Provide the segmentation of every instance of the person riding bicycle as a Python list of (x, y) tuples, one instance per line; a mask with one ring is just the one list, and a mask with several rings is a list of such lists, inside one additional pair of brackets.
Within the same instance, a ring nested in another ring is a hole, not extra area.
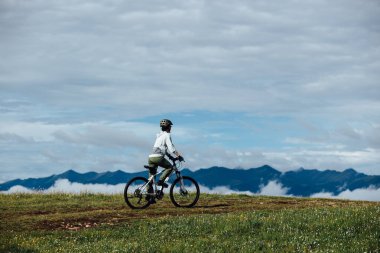
[[(149, 172), (149, 177), (157, 173), (157, 167), (159, 166), (164, 168), (163, 173), (156, 185), (162, 186), (166, 188), (168, 186), (165, 182), (165, 180), (171, 173), (174, 168), (172, 164), (165, 158), (165, 155), (172, 156), (173, 153), (176, 158), (182, 159), (180, 153), (176, 149), (172, 142), (170, 132), (171, 132), (171, 128), (173, 124), (169, 119), (162, 119), (160, 122), (161, 132), (158, 134), (153, 147), (153, 152), (149, 155), (149, 159), (148, 161), (151, 168)], [(152, 185), (148, 185), (148, 192), (152, 194), (153, 190)], [(150, 198), (148, 197), (149, 201), (154, 202), (154, 198)]]

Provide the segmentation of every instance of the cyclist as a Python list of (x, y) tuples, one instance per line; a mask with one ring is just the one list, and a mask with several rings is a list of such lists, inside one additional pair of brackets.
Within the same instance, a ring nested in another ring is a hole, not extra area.
[[(154, 168), (149, 170), (149, 177), (157, 173), (157, 167), (159, 166), (164, 168), (163, 173), (156, 185), (162, 186), (166, 188), (169, 186), (165, 183), (165, 179), (169, 176), (173, 169), (172, 165), (165, 157), (165, 155), (172, 156), (173, 153), (176, 157), (180, 159), (182, 158), (180, 154), (176, 149), (172, 142), (170, 132), (171, 132), (171, 128), (173, 124), (169, 119), (162, 119), (160, 122), (161, 132), (158, 134), (153, 147), (153, 152), (149, 156), (149, 167)], [(151, 203), (155, 203), (154, 196), (152, 199), (148, 195), (147, 198)], [(148, 187), (148, 192), (151, 193), (153, 192), (153, 188), (151, 184)]]

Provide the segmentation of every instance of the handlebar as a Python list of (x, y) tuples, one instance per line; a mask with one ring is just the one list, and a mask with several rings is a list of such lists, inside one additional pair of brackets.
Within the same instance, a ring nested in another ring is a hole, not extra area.
[(178, 161), (183, 162), (185, 162), (184, 158), (182, 156), (176, 157), (176, 158), (172, 156), (169, 154), (166, 155), (168, 156), (170, 160), (174, 162), (178, 160)]

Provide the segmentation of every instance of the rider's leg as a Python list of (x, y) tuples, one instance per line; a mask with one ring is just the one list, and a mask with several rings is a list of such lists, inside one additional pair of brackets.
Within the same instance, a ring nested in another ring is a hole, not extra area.
[(167, 187), (167, 184), (164, 183), (165, 179), (170, 175), (173, 170), (174, 169), (172, 165), (167, 159), (163, 158), (158, 165), (164, 168), (165, 168), (162, 175), (161, 176), (158, 182), (158, 185), (162, 185), (166, 187)]
[[(148, 162), (150, 167), (152, 167), (155, 169), (149, 170), (149, 179), (152, 175), (153, 177), (157, 172), (157, 167), (158, 167), (157, 163), (157, 159), (154, 157), (150, 158), (149, 158)], [(153, 186), (151, 181), (148, 185), (147, 189), (148, 193), (153, 193)]]

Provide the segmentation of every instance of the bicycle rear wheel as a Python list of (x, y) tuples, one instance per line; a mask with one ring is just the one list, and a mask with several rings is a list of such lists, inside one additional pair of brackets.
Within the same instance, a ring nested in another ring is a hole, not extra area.
[(199, 199), (200, 191), (198, 183), (192, 178), (187, 176), (182, 176), (181, 178), (177, 178), (173, 183), (170, 188), (170, 198), (173, 204), (178, 207), (191, 207), (195, 205)]
[(145, 186), (148, 181), (146, 178), (142, 177), (136, 177), (132, 179), (126, 184), (124, 191), (124, 198), (126, 203), (130, 208), (135, 209), (142, 209), (146, 208), (151, 204), (148, 200), (148, 196), (147, 187)]

